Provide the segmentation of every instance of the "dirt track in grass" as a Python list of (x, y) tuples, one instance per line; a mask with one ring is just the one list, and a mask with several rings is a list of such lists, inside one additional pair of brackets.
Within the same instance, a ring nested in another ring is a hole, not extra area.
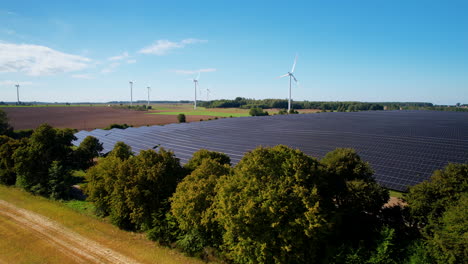
[(50, 246), (54, 250), (58, 251), (69, 263), (140, 263), (94, 241), (84, 237), (47, 218), (40, 215), (18, 207), (0, 199), (0, 219), (2, 218), (27, 232), (29, 235), (42, 240)]

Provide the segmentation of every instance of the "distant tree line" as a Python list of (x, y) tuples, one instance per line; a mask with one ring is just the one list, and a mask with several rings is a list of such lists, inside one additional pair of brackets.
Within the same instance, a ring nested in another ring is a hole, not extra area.
[[(388, 191), (375, 182), (371, 168), (353, 149), (335, 149), (320, 160), (309, 156), (299, 150), (280, 145), (273, 147), (259, 147), (246, 154), (234, 167), (226, 154), (199, 149), (183, 167), (173, 153), (164, 149), (142, 151), (136, 156), (129, 146), (119, 141), (106, 157), (98, 157), (103, 147), (96, 138), (88, 137), (77, 147), (72, 147), (73, 131), (69, 129), (56, 129), (43, 124), (28, 137), (14, 139), (4, 134), (0, 136), (0, 183), (7, 185), (15, 185), (29, 192), (54, 199), (67, 199), (70, 191), (70, 171), (80, 169), (86, 171), (86, 183), (83, 187), (89, 201), (94, 203), (97, 214), (123, 229), (145, 232), (150, 239), (172, 247), (177, 247), (188, 254), (230, 263), (451, 263), (464, 263), (468, 257), (468, 242), (466, 238), (468, 230), (468, 164), (450, 164), (443, 170), (434, 172), (430, 180), (410, 188), (405, 196), (406, 206), (383, 207), (390, 197)], [(1, 132), (8, 131), (10, 126), (0, 123)]]
[[(394, 103), (396, 102), (380, 103), (354, 102), (341, 102), (299, 101), (292, 102), (292, 109), (314, 109), (338, 111), (352, 111), (375, 110), (383, 110), (386, 105), (389, 110), (398, 110), (402, 107), (407, 107), (411, 106), (418, 107), (427, 107), (434, 106), (430, 103), (420, 103), (416, 102), (412, 103)], [(211, 108), (241, 108), (248, 109), (256, 107), (266, 109), (273, 108), (284, 109), (288, 108), (288, 101), (281, 99), (264, 99), (258, 100), (238, 97), (233, 100), (229, 100), (225, 99), (201, 102), (199, 104), (204, 107)]]

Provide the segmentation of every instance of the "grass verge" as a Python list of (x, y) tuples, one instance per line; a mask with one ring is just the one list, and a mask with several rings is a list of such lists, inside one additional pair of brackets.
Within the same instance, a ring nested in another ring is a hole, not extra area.
[[(204, 263), (203, 261), (193, 258), (189, 258), (178, 252), (167, 248), (157, 246), (154, 242), (149, 241), (143, 234), (123, 231), (101, 219), (78, 212), (86, 207), (85, 202), (73, 202), (63, 203), (32, 195), (17, 188), (0, 186), (0, 199), (24, 209), (40, 214), (87, 238), (142, 263)], [(34, 238), (28, 234), (28, 230), (0, 215), (0, 260), (9, 263), (67, 263), (58, 250), (50, 242)]]

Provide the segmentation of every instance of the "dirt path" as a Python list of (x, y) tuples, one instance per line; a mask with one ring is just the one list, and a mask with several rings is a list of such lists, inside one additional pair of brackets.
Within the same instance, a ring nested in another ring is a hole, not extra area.
[(71, 258), (77, 263), (140, 263), (109, 248), (103, 246), (92, 240), (86, 238), (64, 227), (58, 223), (38, 214), (25, 210), (0, 199), (0, 214), (10, 219), (29, 231), (33, 233), (38, 237), (47, 241), (55, 245), (58, 250)]

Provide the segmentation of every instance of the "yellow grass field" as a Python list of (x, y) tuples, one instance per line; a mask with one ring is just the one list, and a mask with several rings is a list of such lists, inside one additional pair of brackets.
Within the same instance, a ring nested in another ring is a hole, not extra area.
[(16, 188), (0, 186), (0, 263), (120, 263), (205, 263), (198, 259), (187, 257), (177, 251), (158, 246), (154, 242), (150, 241), (142, 234), (123, 231), (112, 225), (100, 219), (84, 215), (70, 208), (59, 202), (51, 201), (44, 198), (32, 195)]

